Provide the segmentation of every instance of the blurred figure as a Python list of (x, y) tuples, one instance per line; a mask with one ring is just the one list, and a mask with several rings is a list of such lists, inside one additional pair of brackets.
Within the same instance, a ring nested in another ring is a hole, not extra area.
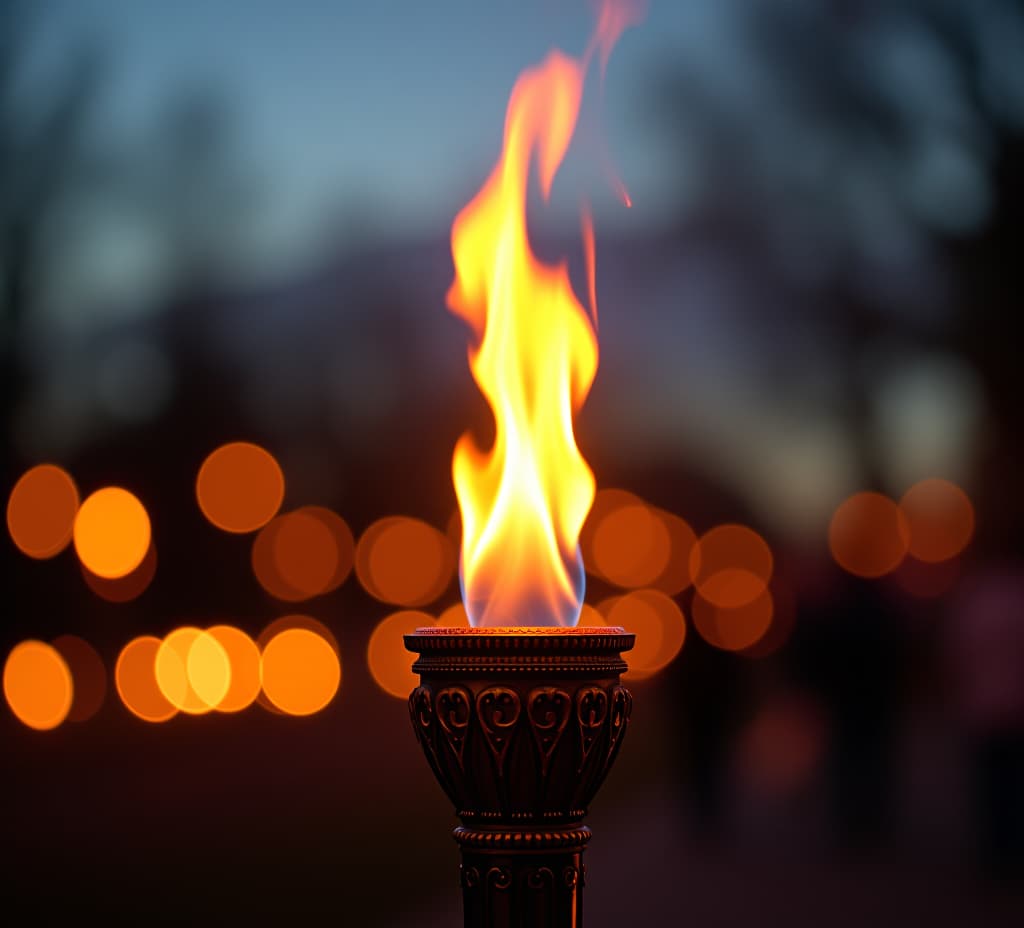
[(1024, 875), (1024, 564), (1007, 564), (980, 569), (965, 580), (954, 607), (949, 638), (949, 661), (954, 677), (954, 700), (968, 740), (974, 818), (984, 867), (990, 875), (1007, 878)]

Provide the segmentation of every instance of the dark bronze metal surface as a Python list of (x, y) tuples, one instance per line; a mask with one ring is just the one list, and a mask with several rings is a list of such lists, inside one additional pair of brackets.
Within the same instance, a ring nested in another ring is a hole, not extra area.
[(421, 680), (409, 699), (413, 728), (434, 773), (463, 824), (453, 833), (461, 849), (465, 928), (578, 928), (582, 927), (583, 849), (592, 834), (581, 821), (621, 747), (632, 705), (632, 697), (619, 678), (627, 668), (620, 653), (633, 647), (634, 636), (618, 628), (527, 628), (503, 629), (425, 628), (405, 637), (406, 648), (420, 655), (412, 667)]

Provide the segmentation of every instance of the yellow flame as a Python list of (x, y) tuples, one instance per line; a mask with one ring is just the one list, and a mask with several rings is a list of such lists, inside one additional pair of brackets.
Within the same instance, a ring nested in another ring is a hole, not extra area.
[(466, 608), (473, 626), (576, 625), (582, 601), (584, 575), (578, 548), (579, 534), (594, 497), (595, 479), (574, 441), (573, 416), (586, 398), (598, 367), (598, 345), (591, 321), (572, 290), (565, 260), (551, 266), (540, 261), (531, 250), (526, 227), (526, 198), (531, 157), (536, 156), (541, 190), (546, 199), (575, 127), (587, 64), (596, 45), (611, 39), (600, 32), (580, 61), (557, 50), (518, 78), (507, 109), (503, 153), (484, 187), (456, 218), (451, 234), (456, 277), (447, 297), (450, 308), (469, 323), (477, 340), (468, 353), (473, 377), (490, 405), (496, 423), (492, 448), (482, 451), (468, 433), (457, 442), (453, 459), (453, 477), (463, 521), (461, 577)]

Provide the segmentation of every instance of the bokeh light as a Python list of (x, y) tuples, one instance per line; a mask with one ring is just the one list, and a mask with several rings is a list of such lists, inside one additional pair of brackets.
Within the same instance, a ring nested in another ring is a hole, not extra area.
[(366, 591), (379, 600), (396, 605), (413, 607), (427, 605), (440, 597), (448, 587), (454, 574), (456, 563), (456, 552), (448, 536), (421, 520), (402, 516), (393, 516), (379, 520), (367, 528), (358, 542), (355, 565), (357, 574)]
[(752, 602), (764, 592), (772, 576), (774, 562), (772, 552), (766, 541), (751, 528), (737, 524), (726, 524), (715, 527), (699, 538), (690, 553), (690, 573), (697, 591), (705, 600), (725, 608), (737, 608)]
[(141, 636), (132, 640), (122, 649), (115, 666), (115, 683), (119, 696), (127, 709), (142, 720), (149, 722), (164, 722), (177, 714), (178, 710), (162, 693), (156, 678), (156, 658), (162, 643), (160, 639), (153, 636)]
[(636, 635), (636, 642), (626, 659), (630, 669), (625, 676), (634, 679), (649, 677), (665, 667), (678, 655), (685, 641), (686, 626), (682, 611), (674, 600), (658, 590), (643, 589), (630, 592), (618, 598), (605, 609), (598, 608), (610, 626), (621, 626), (625, 631)]
[(157, 553), (155, 544), (151, 541), (143, 560), (135, 569), (125, 576), (112, 579), (95, 575), (83, 564), (81, 570), (83, 578), (90, 589), (101, 598), (114, 603), (124, 603), (138, 598), (149, 586), (155, 577), (157, 566)]
[(92, 493), (81, 505), (74, 520), (73, 537), (76, 551), (83, 566), (100, 578), (115, 579), (128, 575), (141, 564), (150, 546), (151, 538), (150, 520), (145, 508), (135, 495), (120, 487), (107, 487)]
[(30, 640), (16, 645), (9, 654), (3, 669), (3, 688), (5, 697), (13, 713), (26, 726), (40, 731), (54, 729), (65, 720), (71, 707), (73, 698), (73, 684), (70, 670), (59, 652), (51, 646), (40, 641)]
[(227, 690), (214, 707), (218, 711), (229, 713), (237, 712), (249, 707), (257, 698), (261, 689), (260, 668), (260, 651), (253, 639), (242, 630), (229, 625), (216, 625), (206, 630), (208, 635), (218, 643), (226, 655), (230, 666), (230, 678)]
[(73, 635), (63, 635), (53, 640), (52, 645), (62, 657), (70, 672), (72, 681), (73, 696), (67, 720), (73, 722), (82, 722), (91, 718), (99, 711), (105, 699), (107, 688), (107, 673), (101, 657), (91, 645), (81, 638)]
[(898, 567), (908, 552), (910, 535), (907, 519), (893, 500), (878, 492), (859, 492), (846, 499), (835, 511), (829, 527), (829, 545), (833, 556), (838, 564), (850, 573), (867, 578), (876, 578), (889, 573)]
[(222, 530), (234, 533), (245, 533), (255, 531), (271, 520), (282, 504), (285, 486), (283, 473), (276, 459), (262, 447), (248, 442), (233, 442), (221, 446), (211, 453), (201, 465), (196, 482), (196, 494), (200, 508), (208, 520)]
[(595, 607), (589, 604), (584, 603), (581, 608), (581, 611), (577, 626), (581, 628), (595, 628), (606, 627), (608, 624), (603, 614)]
[(7, 507), (7, 526), (13, 542), (24, 554), (37, 559), (53, 557), (64, 549), (71, 540), (75, 518), (79, 505), (79, 494), (74, 481), (66, 471), (52, 464), (43, 464), (31, 468), (17, 481), (10, 494)]
[(293, 627), (284, 630), (270, 639), (263, 650), (261, 671), (263, 692), (273, 706), (290, 715), (304, 716), (320, 711), (334, 698), (340, 684), (341, 670), (339, 658), (331, 643), (318, 634), (305, 628)]
[(651, 507), (638, 501), (619, 506), (606, 513), (596, 525), (591, 545), (593, 570), (599, 575), (618, 586), (628, 588), (646, 586), (661, 576), (669, 565), (671, 554), (671, 538), (667, 525)]
[(581, 529), (579, 543), (586, 570), (594, 575), (601, 576), (596, 564), (594, 549), (594, 541), (599, 527), (608, 515), (621, 508), (638, 505), (644, 505), (643, 501), (633, 493), (619, 488), (605, 488), (597, 491), (586, 519)]
[(653, 512), (666, 528), (670, 541), (670, 556), (663, 571), (651, 581), (650, 586), (672, 596), (677, 595), (689, 587), (692, 581), (690, 562), (694, 548), (697, 543), (697, 537), (691, 526), (679, 516), (664, 510), (654, 509)]
[(949, 481), (937, 478), (929, 478), (913, 485), (902, 497), (899, 507), (909, 527), (909, 553), (920, 562), (935, 563), (947, 560), (960, 554), (972, 539), (975, 525), (974, 508), (966, 493), (959, 487)]
[(185, 713), (197, 715), (209, 712), (224, 698), (230, 686), (231, 668), (227, 653), (215, 638), (198, 628), (186, 626), (174, 630), (165, 637), (156, 654), (155, 667), (156, 679), (162, 693), (171, 704)]
[(454, 627), (469, 628), (468, 614), (463, 603), (459, 601), (445, 608), (440, 614), (436, 622), (437, 627)]
[(730, 608), (720, 606), (706, 599), (698, 593), (694, 595), (691, 610), (691, 618), (696, 629), (704, 640), (715, 647), (728, 651), (743, 651), (754, 646), (764, 638), (772, 624), (774, 613), (774, 601), (770, 590), (764, 589), (756, 599), (741, 606)]
[(353, 557), (353, 541), (350, 530), (339, 516), (321, 507), (304, 507), (275, 518), (262, 529), (253, 541), (252, 566), (257, 579), (267, 592), (276, 598), (292, 602), (302, 601), (331, 591), (339, 586), (350, 573)]
[(418, 678), (411, 668), (415, 657), (404, 647), (403, 636), (415, 632), (416, 628), (434, 626), (435, 620), (430, 614), (415, 610), (403, 610), (387, 615), (373, 630), (367, 648), (367, 660), (372, 677), (379, 687), (387, 693), (404, 701), (418, 684)]

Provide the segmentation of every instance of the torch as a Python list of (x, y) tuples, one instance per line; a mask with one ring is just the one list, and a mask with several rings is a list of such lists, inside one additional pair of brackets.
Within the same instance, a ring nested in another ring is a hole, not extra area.
[(586, 579), (577, 541), (594, 497), (595, 478), (575, 443), (573, 420), (593, 382), (598, 363), (592, 227), (586, 213), (583, 227), (591, 303), (589, 313), (575, 296), (566, 264), (546, 265), (531, 251), (526, 228), (527, 187), (533, 159), (545, 201), (574, 131), (588, 63), (596, 51), (604, 63), (616, 37), (632, 20), (633, 10), (606, 1), (589, 47), (579, 60), (556, 51), (518, 78), (507, 108), (503, 153), (482, 189), (458, 215), (451, 231), (455, 276), (447, 304), (473, 331), (468, 364), (495, 417), (494, 444), (482, 451), (469, 433), (458, 441), (451, 466), (463, 524), (460, 577), (470, 628), (424, 628), (404, 638), (421, 681), (409, 698), (413, 726), (429, 764), (463, 824), (454, 833), (462, 855), (461, 877), (466, 928), (578, 928), (582, 926), (583, 850), (592, 834), (582, 821), (622, 744), (633, 700), (619, 680), (635, 638), (620, 628), (577, 628)]

